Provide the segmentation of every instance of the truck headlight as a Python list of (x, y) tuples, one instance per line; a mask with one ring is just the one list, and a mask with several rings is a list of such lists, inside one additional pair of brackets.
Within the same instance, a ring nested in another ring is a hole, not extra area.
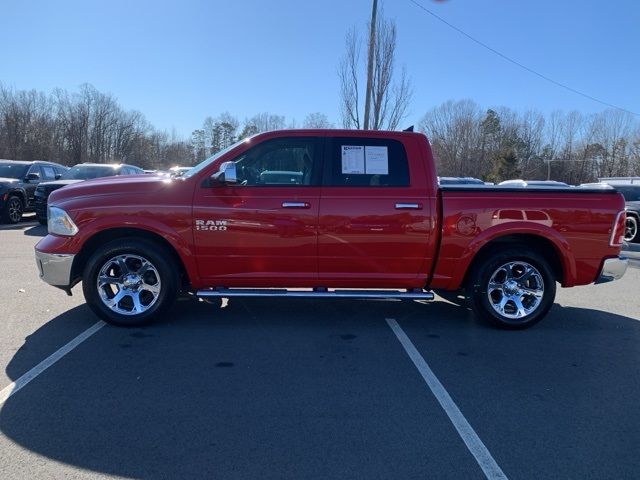
[(68, 215), (63, 209), (57, 207), (49, 206), (48, 209), (48, 233), (64, 236), (73, 236), (78, 232), (78, 228)]

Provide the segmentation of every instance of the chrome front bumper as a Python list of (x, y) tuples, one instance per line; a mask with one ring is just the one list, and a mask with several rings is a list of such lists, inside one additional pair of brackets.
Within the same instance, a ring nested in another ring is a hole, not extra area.
[(623, 257), (619, 257), (617, 258), (610, 258), (605, 260), (604, 262), (599, 276), (595, 283), (597, 284), (604, 283), (620, 279), (625, 273), (628, 266), (628, 259)]
[(71, 274), (73, 262), (75, 255), (71, 254), (50, 254), (35, 250), (36, 261), (40, 274), (40, 278), (51, 285), (67, 290), (71, 287)]

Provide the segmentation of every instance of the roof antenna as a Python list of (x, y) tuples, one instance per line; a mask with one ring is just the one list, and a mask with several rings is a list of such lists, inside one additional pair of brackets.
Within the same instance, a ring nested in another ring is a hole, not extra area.
[(414, 130), (414, 125), (411, 125), (411, 126), (404, 130), (402, 131), (407, 132), (413, 132)]

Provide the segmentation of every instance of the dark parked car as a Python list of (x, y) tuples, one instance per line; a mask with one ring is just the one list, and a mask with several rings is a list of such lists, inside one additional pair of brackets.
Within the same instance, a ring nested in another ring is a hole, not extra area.
[(628, 243), (640, 243), (640, 178), (636, 177), (631, 177), (627, 178), (605, 178), (601, 179), (600, 183), (591, 183), (580, 185), (589, 188), (599, 187), (606, 188), (614, 188), (624, 196), (625, 200), (626, 219), (624, 240)]
[(169, 171), (170, 176), (174, 177), (178, 177), (189, 171), (192, 167), (173, 166), (175, 167), (170, 168)]
[(610, 185), (620, 192), (625, 197), (626, 213), (625, 241), (629, 243), (640, 243), (640, 233), (639, 229), (640, 221), (640, 183), (635, 183), (623, 184), (613, 183)]
[(47, 201), (50, 193), (67, 185), (80, 182), (85, 180), (104, 177), (123, 175), (133, 175), (144, 174), (144, 170), (135, 166), (124, 164), (106, 164), (82, 163), (74, 166), (66, 172), (57, 180), (40, 184), (35, 190), (35, 209), (38, 221), (44, 225), (47, 223)]
[(58, 178), (67, 171), (66, 167), (52, 162), (40, 161), (28, 161), (0, 160), (0, 213), (2, 222), (11, 223), (19, 223), (24, 212), (34, 210), (34, 195), (36, 188), (41, 181), (54, 180)]

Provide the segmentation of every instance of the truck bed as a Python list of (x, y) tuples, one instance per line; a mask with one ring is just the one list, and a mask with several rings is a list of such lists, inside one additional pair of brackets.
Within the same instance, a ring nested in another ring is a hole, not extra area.
[(460, 288), (474, 256), (487, 243), (494, 239), (499, 238), (511, 241), (521, 239), (523, 245), (533, 241), (546, 244), (557, 256), (563, 286), (583, 285), (594, 282), (604, 258), (617, 257), (620, 247), (609, 245), (612, 229), (617, 213), (625, 209), (623, 197), (613, 189), (585, 188), (510, 187), (474, 185), (456, 185), (439, 188), (439, 209), (441, 213), (441, 238), (440, 247), (430, 286), (434, 288), (453, 289)]

